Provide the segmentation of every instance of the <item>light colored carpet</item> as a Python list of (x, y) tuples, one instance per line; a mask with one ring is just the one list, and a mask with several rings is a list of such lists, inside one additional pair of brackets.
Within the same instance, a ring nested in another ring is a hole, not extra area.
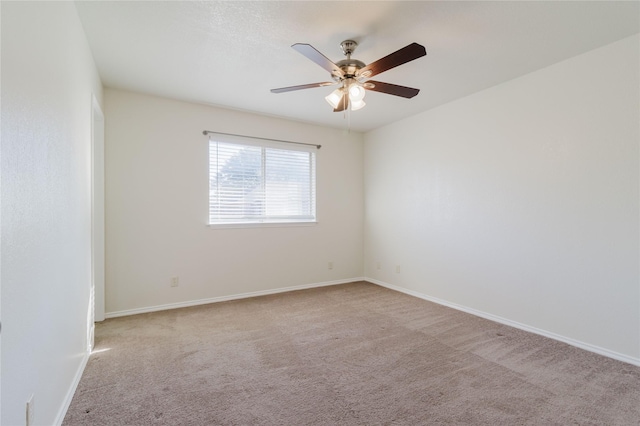
[(370, 284), (362, 282), (106, 320), (97, 325), (95, 347), (64, 421), (65, 425), (417, 425), (444, 424), (521, 425), (640, 425), (640, 368), (593, 354), (546, 338), (515, 329)]

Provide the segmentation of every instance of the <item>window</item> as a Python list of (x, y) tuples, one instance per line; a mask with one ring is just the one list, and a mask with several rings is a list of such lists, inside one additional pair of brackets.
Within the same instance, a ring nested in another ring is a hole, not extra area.
[(209, 221), (210, 225), (225, 224), (281, 223), (315, 222), (315, 168), (316, 146), (310, 146), (226, 135), (211, 134), (209, 142)]

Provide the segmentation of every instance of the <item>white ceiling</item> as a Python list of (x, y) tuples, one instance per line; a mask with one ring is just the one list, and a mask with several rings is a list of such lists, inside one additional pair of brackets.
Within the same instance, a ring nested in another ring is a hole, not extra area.
[(326, 71), (291, 48), (293, 43), (309, 43), (336, 63), (344, 58), (338, 44), (345, 39), (353, 39), (360, 43), (353, 57), (368, 64), (413, 42), (426, 46), (427, 56), (375, 76), (376, 80), (418, 88), (421, 92), (412, 100), (374, 92), (367, 93), (365, 109), (349, 113), (350, 129), (367, 131), (498, 84), (631, 35), (640, 32), (640, 2), (523, 1), (471, 2), (445, 1), (399, 2), (322, 1), (316, 2), (248, 1), (77, 1), (77, 8), (104, 85), (177, 99), (238, 109), (336, 127), (345, 128), (348, 124), (344, 113), (334, 113), (324, 99), (334, 88), (324, 87), (279, 94), (270, 93), (269, 89), (332, 80)]

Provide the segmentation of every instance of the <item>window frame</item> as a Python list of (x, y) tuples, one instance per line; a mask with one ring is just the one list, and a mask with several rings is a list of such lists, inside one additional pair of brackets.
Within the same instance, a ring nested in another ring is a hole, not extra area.
[[(316, 145), (270, 139), (220, 133), (209, 132), (208, 147), (209, 158), (208, 163), (209, 188), (208, 217), (207, 226), (211, 228), (243, 228), (266, 227), (289, 227), (312, 226), (318, 223), (317, 216), (317, 164), (318, 160), (317, 151), (321, 145)], [(261, 179), (260, 185), (264, 188), (266, 184), (265, 174), (267, 157), (266, 152), (270, 149), (298, 152), (305, 152), (310, 154), (310, 159), (308, 171), (310, 175), (309, 182), (310, 187), (309, 191), (310, 197), (309, 201), (311, 205), (308, 217), (299, 219), (287, 217), (281, 219), (264, 217), (241, 219), (243, 218), (224, 220), (212, 221), (212, 191), (211, 186), (213, 170), (212, 149), (215, 149), (217, 143), (231, 144), (256, 147), (260, 147)]]

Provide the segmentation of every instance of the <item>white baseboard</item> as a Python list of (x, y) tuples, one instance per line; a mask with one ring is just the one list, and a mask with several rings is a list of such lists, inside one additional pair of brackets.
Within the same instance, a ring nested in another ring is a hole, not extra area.
[[(371, 278), (361, 277), (353, 277), (355, 278), (301, 285), (232, 295), (167, 304), (105, 313), (105, 318), (112, 318), (152, 312), (208, 304), (293, 291), (342, 284), (359, 281), (365, 281), (393, 290), (400, 292), (445, 306), (483, 318), (529, 332), (544, 336), (601, 355), (640, 367), (640, 358), (636, 358), (560, 335), (498, 316), (453, 303), (418, 292)], [(73, 392), (67, 401), (70, 403)], [(86, 365), (86, 358), (82, 368)], [(81, 372), (77, 379), (78, 382)]]
[(343, 284), (359, 281), (367, 280), (362, 277), (356, 277), (354, 278), (308, 284), (287, 287), (253, 292), (243, 293), (233, 295), (216, 297), (161, 305), (110, 312), (105, 313), (105, 318), (112, 318), (152, 312), (200, 305), (234, 300), (274, 294), (285, 292), (301, 290), (320, 287)]
[(364, 278), (365, 281), (393, 290), (400, 292), (445, 306), (483, 318), (509, 326), (546, 337), (601, 355), (624, 362), (640, 367), (640, 358), (633, 357), (583, 342), (547, 331), (491, 314), (480, 311), (423, 294), (419, 292), (383, 282), (372, 278)]
[(86, 366), (89, 359), (90, 354), (86, 352), (83, 357), (74, 377), (73, 381), (66, 394), (62, 404), (59, 410), (55, 420), (54, 425), (58, 426), (62, 425), (62, 423), (78, 386)]

